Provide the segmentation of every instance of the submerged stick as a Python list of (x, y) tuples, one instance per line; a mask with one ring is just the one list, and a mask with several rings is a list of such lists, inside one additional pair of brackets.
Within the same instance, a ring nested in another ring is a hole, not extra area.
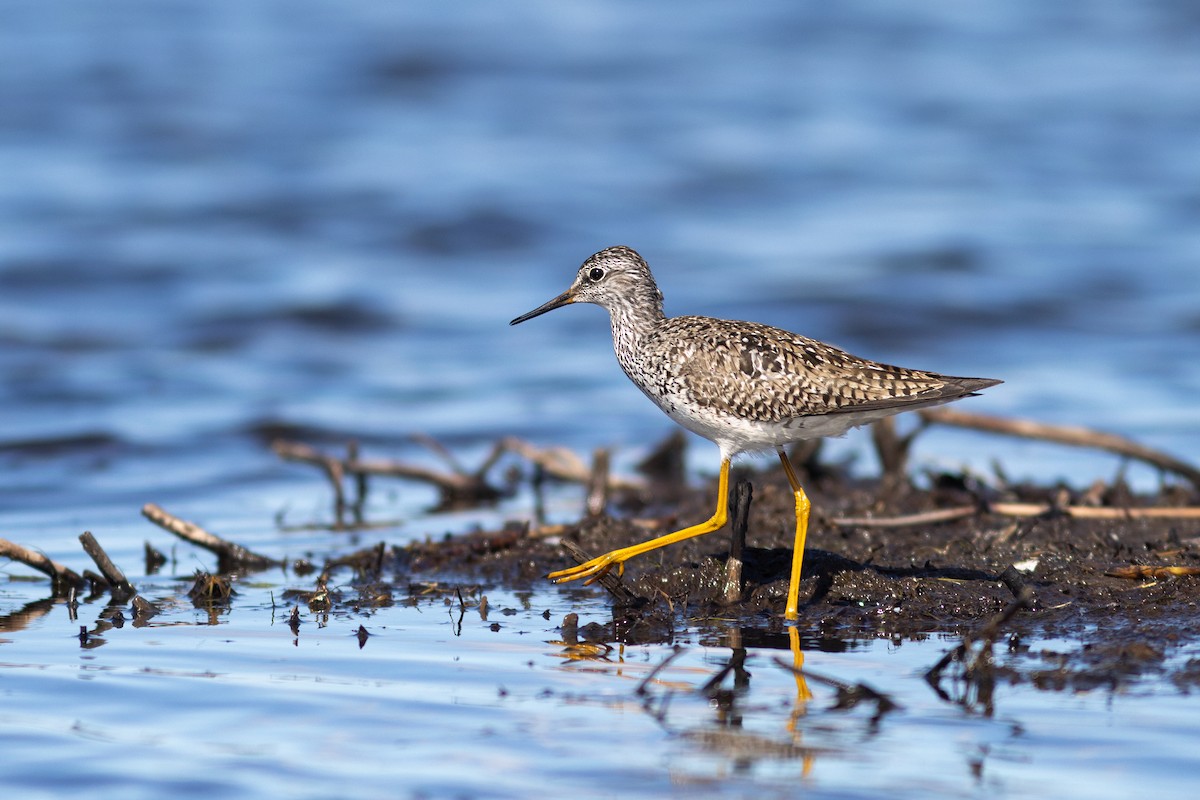
[(114, 596), (129, 595), (136, 594), (136, 590), (129, 582), (121, 570), (115, 565), (90, 531), (85, 531), (79, 538), (84, 551), (93, 559), (105, 581), (110, 585)]
[(1020, 419), (1008, 419), (945, 408), (934, 408), (917, 412), (924, 421), (1019, 437), (1052, 442), (1071, 446), (1097, 448), (1144, 462), (1187, 478), (1195, 487), (1200, 488), (1200, 469), (1170, 455), (1145, 446), (1124, 437), (1076, 426), (1061, 426)]
[(38, 552), (6, 539), (0, 538), (0, 556), (26, 565), (45, 574), (51, 578), (54, 595), (66, 595), (68, 589), (82, 589), (87, 583), (78, 573)]
[(256, 570), (280, 565), (284, 562), (252, 552), (243, 546), (225, 540), (192, 523), (170, 514), (155, 504), (149, 503), (142, 508), (142, 514), (149, 520), (182, 539), (212, 552), (218, 556), (219, 571), (225, 572), (241, 568)]

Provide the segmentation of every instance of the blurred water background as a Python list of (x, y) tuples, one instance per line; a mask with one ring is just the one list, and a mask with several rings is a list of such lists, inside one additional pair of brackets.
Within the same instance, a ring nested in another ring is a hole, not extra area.
[[(337, 533), (283, 533), (277, 523), (327, 520), (329, 492), (314, 473), (277, 461), (266, 444), (280, 430), (322, 444), (356, 438), (375, 457), (432, 458), (408, 437), (429, 433), (472, 464), (503, 434), (587, 452), (608, 445), (627, 466), (671, 426), (619, 373), (602, 310), (573, 307), (512, 330), (506, 322), (563, 290), (586, 255), (618, 242), (638, 248), (656, 271), (669, 311), (764, 320), (887, 362), (1007, 381), (962, 409), (1112, 430), (1196, 462), (1200, 445), (1200, 9), (1183, 0), (758, 3), (412, 3), (276, 1), (8, 2), (0, 40), (0, 535), (77, 564), (79, 531), (94, 530), (118, 564), (138, 564), (144, 539), (172, 546), (138, 516), (149, 500), (275, 556), (339, 548)], [(652, 724), (625, 740), (648, 763), (578, 766), (615, 715), (609, 707), (553, 718), (549, 700), (507, 717), (486, 671), (460, 690), (435, 654), (414, 665), (383, 646), (370, 667), (332, 631), (344, 658), (311, 661), (274, 628), (264, 588), (225, 633), (180, 610), (179, 626), (82, 655), (62, 608), (0, 641), (0, 737), (13, 760), (3, 770), (26, 797), (90, 784), (88, 761), (106, 764), (103, 784), (127, 797), (329, 793), (518, 796), (530, 788), (670, 793), (665, 762), (697, 760), (700, 785), (717, 794), (812, 792), (1021, 796), (1045, 783), (1116, 797), (1139, 784), (1123, 753), (1175, 747), (1170, 687), (1146, 687), (1143, 706), (1022, 694), (1028, 716), (1002, 724), (935, 709), (908, 719), (949, 728), (924, 777), (913, 777), (908, 733), (799, 776), (790, 767), (728, 770)], [(942, 430), (921, 438), (917, 464), (944, 463), (1081, 486), (1123, 468), (1114, 457)], [(526, 495), (479, 514), (429, 515), (432, 493), (406, 485), (374, 496), (375, 513), (406, 521), (382, 536), (391, 543), (530, 513)], [(527, 781), (437, 776), (429, 764), (463, 755), (378, 735), (397, 710), (406, 723), (456, 737), (494, 772), (519, 767)], [(22, 567), (7, 567), (0, 612), (46, 594)], [(542, 607), (568, 608), (548, 586), (523, 624), (540, 641), (555, 637)], [(1123, 743), (1076, 742), (1080, 726), (1116, 727), (1145, 714)], [(436, 654), (443, 618), (375, 620), (422, 631), (414, 640)], [(248, 740), (189, 748), (204, 729), (233, 721)], [(903, 765), (898, 784), (855, 784), (859, 766)], [(516, 647), (514, 666), (542, 653), (488, 635), (471, 660)], [(830, 449), (874, 469), (865, 437), (853, 434)], [(323, 751), (335, 774), (305, 762), (318, 731), (345, 738)], [(917, 668), (868, 647), (873, 678)], [(447, 694), (440, 706), (390, 673), (388, 663)], [(425, 760), (410, 781), (395, 771), (393, 747)], [(716, 468), (712, 446), (696, 441), (693, 476)], [(296, 684), (318, 692), (313, 709), (290, 715)], [(1001, 779), (964, 766), (999, 750)], [(1163, 760), (1166, 779), (1181, 779), (1194, 760)], [(1088, 765), (1097, 751), (1117, 765), (1099, 781)], [(83, 688), (109, 671), (115, 684), (99, 699)], [(113, 733), (121, 714), (141, 720), (145, 733)], [(1155, 489), (1157, 473), (1130, 466), (1134, 485)], [(162, 668), (168, 676), (142, 695), (142, 671)], [(1040, 749), (1011, 732), (1040, 724)], [(182, 576), (205, 563), (191, 554), (176, 566)], [(232, 701), (254, 722), (211, 708)], [(515, 667), (501, 682), (541, 681)], [(149, 774), (130, 746), (167, 771)], [(221, 684), (198, 702), (195, 683)], [(360, 786), (344, 783), (361, 757)]]

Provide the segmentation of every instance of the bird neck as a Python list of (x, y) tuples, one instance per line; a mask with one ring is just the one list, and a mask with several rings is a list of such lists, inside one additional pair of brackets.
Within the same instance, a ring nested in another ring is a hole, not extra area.
[(615, 352), (622, 364), (636, 351), (642, 339), (656, 328), (666, 318), (662, 309), (662, 298), (655, 290), (654, 297), (642, 298), (642, 302), (625, 304), (610, 309), (610, 319)]

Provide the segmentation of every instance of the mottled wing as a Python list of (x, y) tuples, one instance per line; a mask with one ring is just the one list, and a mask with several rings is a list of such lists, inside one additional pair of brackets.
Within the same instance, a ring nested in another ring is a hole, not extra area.
[(672, 318), (664, 329), (676, 343), (674, 378), (697, 405), (745, 419), (774, 422), (796, 417), (931, 405), (968, 394), (975, 388), (938, 374), (895, 367), (858, 358), (824, 343), (766, 325), (693, 317)]

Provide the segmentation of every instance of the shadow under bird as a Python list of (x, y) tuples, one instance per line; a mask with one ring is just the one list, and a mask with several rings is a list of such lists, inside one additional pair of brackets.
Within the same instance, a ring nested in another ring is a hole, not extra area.
[(696, 316), (665, 317), (662, 296), (645, 260), (631, 248), (616, 245), (594, 254), (582, 264), (571, 287), (557, 297), (510, 322), (513, 326), (570, 303), (594, 303), (609, 311), (616, 359), (630, 380), (675, 422), (718, 445), (721, 457), (716, 511), (708, 520), (672, 533), (612, 551), (577, 566), (548, 574), (551, 581), (562, 582), (584, 578), (591, 582), (639, 554), (720, 529), (727, 522), (728, 478), (731, 459), (739, 453), (776, 449), (795, 497), (795, 541), (785, 616), (789, 621), (798, 619), (798, 596), (810, 503), (783, 448), (790, 443), (844, 433), (848, 430), (901, 412), (944, 404), (1002, 382), (994, 379), (958, 377), (887, 365), (853, 356), (833, 346), (768, 325)]

